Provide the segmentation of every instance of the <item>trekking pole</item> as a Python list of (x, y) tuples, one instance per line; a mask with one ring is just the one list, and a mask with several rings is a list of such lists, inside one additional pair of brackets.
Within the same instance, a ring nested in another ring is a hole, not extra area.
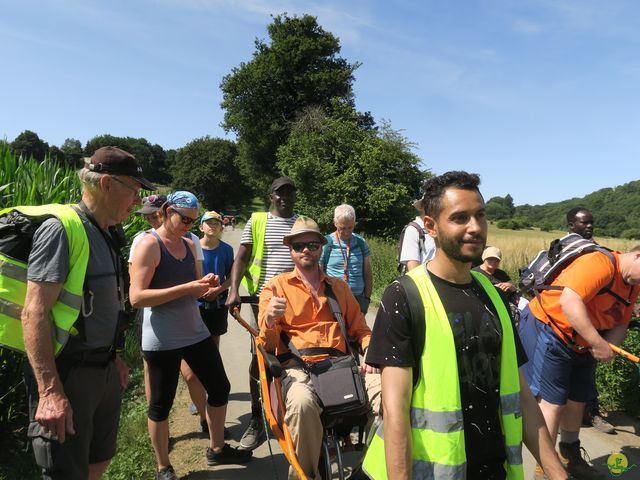
[(617, 354), (626, 359), (638, 364), (640, 363), (640, 359), (639, 357), (632, 354), (617, 346), (610, 343), (609, 344), (610, 348)]
[(257, 337), (259, 334), (258, 330), (257, 330), (243, 319), (240, 314), (240, 308), (237, 306), (235, 306), (230, 313), (237, 320), (239, 324), (247, 330), (253, 337)]

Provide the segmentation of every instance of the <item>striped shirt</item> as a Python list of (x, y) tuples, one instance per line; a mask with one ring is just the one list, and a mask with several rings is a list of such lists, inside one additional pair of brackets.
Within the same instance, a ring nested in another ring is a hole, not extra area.
[[(266, 225), (264, 255), (258, 287), (257, 296), (261, 293), (264, 286), (271, 278), (283, 272), (294, 270), (294, 264), (290, 254), (289, 248), (283, 244), (283, 237), (290, 233), (291, 229), (297, 218), (297, 215), (287, 218), (277, 217), (268, 212)], [(243, 245), (253, 245), (252, 230), (252, 221), (250, 218), (245, 227), (242, 234), (240, 243)]]

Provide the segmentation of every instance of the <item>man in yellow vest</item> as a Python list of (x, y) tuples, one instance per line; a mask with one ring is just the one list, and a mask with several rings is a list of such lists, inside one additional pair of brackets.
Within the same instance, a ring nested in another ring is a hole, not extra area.
[(522, 440), (539, 461), (550, 479), (566, 479), (567, 475), (555, 452), (538, 406), (518, 369), (526, 360), (506, 307), (495, 289), (483, 275), (471, 271), (472, 261), (480, 258), (486, 243), (487, 225), (484, 200), (478, 189), (479, 176), (465, 172), (448, 172), (425, 181), (423, 199), (425, 228), (437, 245), (435, 258), (425, 265), (410, 271), (385, 291), (375, 324), (366, 362), (382, 368), (383, 422), (373, 436), (363, 464), (364, 471), (373, 479), (443, 479), (522, 480), (524, 476), (522, 462)]
[[(127, 385), (128, 369), (117, 353), (115, 341), (119, 322), (123, 319), (124, 295), (119, 252), (107, 228), (123, 221), (140, 202), (139, 189), (156, 189), (144, 176), (134, 156), (116, 147), (102, 147), (87, 159), (79, 174), (83, 187), (82, 201), (69, 213), (45, 221), (34, 234), (26, 275), (27, 284), (22, 317), (24, 343), (31, 368), (25, 375), (29, 397), (30, 421), (28, 434), (32, 441), (36, 462), (42, 469), (44, 479), (84, 480), (100, 478), (115, 453), (122, 392)], [(52, 340), (60, 328), (55, 314), (61, 301), (69, 305), (77, 303), (74, 328), (79, 334), (69, 337), (59, 356), (55, 357)], [(69, 295), (67, 277), (73, 274), (75, 254), (74, 239), (83, 236), (82, 248), (89, 247), (85, 273), (78, 280), (80, 287), (77, 295)], [(69, 215), (78, 216), (82, 223), (70, 228)]]
[[(231, 282), (226, 303), (230, 310), (235, 306), (240, 304), (239, 288), (241, 281), (251, 295), (259, 295), (268, 281), (276, 275), (293, 270), (294, 266), (287, 246), (283, 244), (283, 237), (289, 233), (298, 216), (293, 213), (296, 197), (296, 189), (292, 180), (287, 177), (279, 177), (272, 182), (270, 190), (271, 208), (269, 212), (254, 212), (245, 226), (231, 272)], [(252, 358), (249, 371), (252, 415), (249, 424), (240, 441), (240, 447), (251, 450), (256, 448), (264, 437), (264, 428), (259, 393), (257, 358), (252, 343)], [(254, 318), (253, 326), (257, 329), (258, 308), (257, 303), (251, 305)]]

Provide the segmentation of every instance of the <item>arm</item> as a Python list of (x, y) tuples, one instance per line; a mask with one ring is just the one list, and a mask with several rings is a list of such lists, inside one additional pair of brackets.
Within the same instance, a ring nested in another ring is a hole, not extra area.
[(414, 260), (410, 260), (406, 262), (407, 267), (407, 271), (413, 270), (413, 269), (418, 267), (419, 265), (420, 267), (420, 262)]
[(281, 329), (279, 320), (282, 318), (286, 310), (286, 298), (278, 296), (276, 285), (273, 278), (265, 287), (260, 295), (259, 308), (258, 323), (260, 331), (259, 336), (264, 342), (266, 350), (271, 352), (275, 351), (279, 341)]
[(49, 318), (49, 313), (56, 301), (62, 289), (62, 283), (34, 282), (28, 280), (25, 302), (22, 312), (23, 333), (27, 355), (33, 370), (38, 387), (39, 399), (35, 420), (43, 426), (45, 430), (58, 437), (59, 441), (63, 444), (67, 433), (74, 434), (72, 409), (64, 391), (63, 386), (56, 367), (53, 349), (51, 325)]
[(591, 352), (595, 359), (601, 361), (609, 361), (613, 359), (614, 353), (609, 346), (606, 340), (602, 338), (591, 322), (586, 306), (583, 301), (582, 297), (570, 288), (565, 286), (560, 297), (560, 305), (563, 312), (577, 333), (585, 339), (591, 346)]
[(412, 369), (387, 366), (382, 369), (381, 379), (382, 383), (382, 395), (385, 447), (385, 453), (388, 479), (393, 480), (408, 480), (412, 478), (412, 457), (411, 430), (409, 418), (409, 412), (411, 401)]
[(229, 288), (229, 292), (226, 303), (230, 310), (241, 303), (238, 291), (242, 278), (246, 270), (252, 251), (252, 244), (241, 244), (239, 248), (233, 264)]
[(371, 258), (372, 257), (368, 256), (364, 258), (364, 281), (365, 285), (364, 289), (363, 294), (365, 298), (370, 299), (371, 297), (373, 286), (373, 276), (371, 262)]
[[(150, 289), (149, 286), (160, 260), (160, 250), (156, 240), (153, 236), (147, 236), (139, 243), (131, 268), (130, 302), (134, 308), (151, 307), (163, 304), (175, 299), (188, 295), (198, 298), (209, 289), (211, 280), (209, 276), (186, 283), (162, 289)], [(192, 243), (189, 248), (194, 248)]]
[(519, 373), (520, 385), (520, 394), (523, 424), (523, 442), (542, 467), (548, 479), (568, 479), (567, 474), (558, 457), (551, 439), (543, 417), (536, 400), (533, 396), (526, 382), (521, 370)]

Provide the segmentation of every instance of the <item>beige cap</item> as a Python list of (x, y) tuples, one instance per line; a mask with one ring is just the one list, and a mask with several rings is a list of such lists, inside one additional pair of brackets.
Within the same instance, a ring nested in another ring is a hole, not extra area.
[(485, 248), (482, 255), (482, 259), (483, 261), (487, 259), (488, 258), (496, 258), (501, 261), (502, 255), (501, 250), (496, 247), (490, 246)]
[(295, 237), (305, 233), (313, 233), (317, 235), (319, 240), (322, 244), (326, 244), (327, 242), (326, 238), (322, 234), (317, 223), (309, 217), (303, 216), (299, 216), (292, 227), (290, 233), (283, 237), (283, 245), (290, 245)]

